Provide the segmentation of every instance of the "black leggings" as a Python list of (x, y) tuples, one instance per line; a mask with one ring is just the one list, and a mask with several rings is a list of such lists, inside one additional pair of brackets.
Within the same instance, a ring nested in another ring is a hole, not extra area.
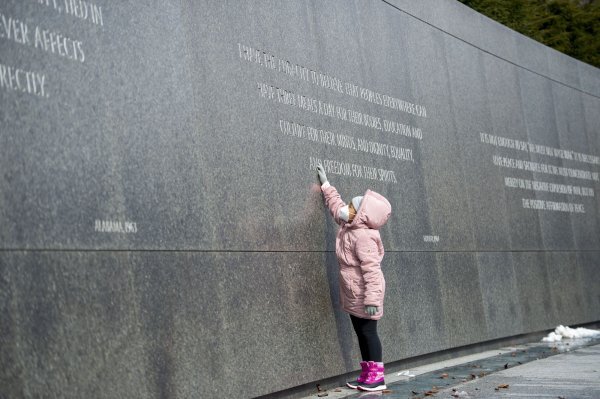
[(364, 319), (351, 315), (350, 314), (351, 321), (357, 336), (363, 362), (364, 361), (369, 361), (382, 362), (382, 346), (377, 333), (377, 320)]

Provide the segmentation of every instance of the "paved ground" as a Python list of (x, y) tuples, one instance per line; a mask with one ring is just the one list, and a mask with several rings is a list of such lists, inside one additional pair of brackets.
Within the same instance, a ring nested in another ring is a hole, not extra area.
[[(541, 398), (568, 399), (585, 398), (600, 399), (600, 339), (568, 340), (552, 344), (535, 342), (530, 344), (490, 351), (420, 367), (410, 371), (411, 376), (398, 376), (397, 373), (386, 375), (387, 391), (383, 393), (362, 393), (346, 388), (341, 388), (327, 391), (325, 397), (329, 399), (352, 398), (375, 398), (388, 399), (407, 398), (411, 399), (424, 398), (528, 398)], [(318, 398), (317, 393), (306, 398)]]
[(600, 399), (600, 345), (578, 349), (497, 372), (483, 378), (467, 382), (453, 388), (444, 390), (434, 396), (441, 398), (451, 398), (455, 397), (474, 398), (560, 398), (568, 399), (581, 398)]

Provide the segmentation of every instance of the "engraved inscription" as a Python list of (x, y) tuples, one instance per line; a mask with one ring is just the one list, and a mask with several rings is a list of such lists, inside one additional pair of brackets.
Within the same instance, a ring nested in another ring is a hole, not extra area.
[[(58, 30), (37, 25), (28, 18), (27, 23), (21, 18), (0, 11), (0, 40), (11, 42), (50, 54), (83, 64), (87, 59), (84, 43)], [(0, 60), (0, 89), (9, 91), (26, 93), (41, 98), (50, 98), (48, 87), (48, 74), (42, 71), (22, 65), (11, 65), (10, 60)], [(62, 15), (88, 21), (97, 26), (104, 26), (105, 22), (102, 7), (89, 1), (79, 0), (33, 0), (39, 5)]]
[[(569, 162), (578, 162), (590, 167), (600, 164), (600, 157), (593, 155), (585, 154), (566, 149), (562, 149), (534, 143), (502, 137), (481, 132), (479, 136), (480, 142), (497, 148), (541, 155)], [(600, 181), (599, 173), (594, 171), (555, 165), (551, 164), (520, 159), (494, 154), (492, 158), (492, 164), (501, 168), (519, 170), (541, 174), (557, 176), (567, 179), (577, 179), (595, 182)], [(558, 195), (576, 197), (595, 197), (595, 190), (590, 187), (573, 184), (566, 184), (528, 179), (519, 177), (504, 176), (504, 187), (514, 189), (548, 193)], [(521, 198), (521, 204), (524, 209), (574, 213), (585, 213), (585, 204), (570, 202), (562, 200), (558, 201), (526, 198)]]
[(131, 233), (137, 233), (138, 231), (137, 222), (114, 220), (102, 220), (96, 219), (94, 222), (94, 231), (101, 233), (122, 233), (126, 234)]
[(424, 235), (423, 237), (423, 241), (429, 243), (438, 243), (440, 240), (439, 236), (435, 235)]
[(284, 88), (257, 81), (257, 89), (259, 97), (264, 99), (273, 101), (281, 104), (299, 108), (305, 111), (325, 116), (342, 120), (353, 124), (367, 127), (375, 130), (388, 132), (414, 138), (421, 140), (423, 136), (421, 129), (393, 121), (390, 121), (358, 111), (345, 108), (341, 106), (304, 95), (296, 93)]
[(9, 91), (18, 91), (40, 97), (48, 98), (50, 96), (46, 91), (47, 80), (45, 75), (40, 73), (10, 66), (0, 63), (0, 88)]
[(322, 164), (326, 172), (331, 174), (378, 181), (386, 183), (398, 183), (394, 170), (387, 170), (371, 166), (361, 165), (336, 160), (322, 159), (315, 157), (309, 157), (309, 170), (315, 170), (318, 164)]
[(600, 157), (576, 152), (571, 150), (565, 150), (537, 144), (491, 135), (483, 132), (479, 134), (481, 142), (495, 146), (544, 155), (561, 159), (570, 160), (597, 165), (600, 165)]
[(57, 12), (66, 14), (82, 20), (88, 21), (95, 25), (104, 26), (104, 21), (102, 7), (88, 1), (80, 0), (37, 0), (38, 3), (51, 8)]
[[(282, 105), (301, 110), (316, 116), (323, 116), (375, 131), (389, 134), (387, 138), (423, 140), (424, 135), (422, 129), (404, 122), (389, 120), (390, 109), (426, 118), (428, 113), (424, 106), (412, 103), (345, 80), (334, 74), (322, 72), (278, 56), (268, 51), (237, 43), (237, 55), (241, 61), (250, 66), (256, 66), (318, 88), (315, 92), (309, 94), (296, 84), (287, 87), (278, 77), (276, 85), (267, 81), (263, 73), (255, 82), (254, 89), (259, 98)], [(376, 133), (377, 141), (366, 137), (356, 137), (353, 133), (339, 132), (308, 125), (304, 123), (279, 118), (278, 129), (283, 135), (292, 139), (305, 140), (308, 145), (324, 145), (337, 147), (349, 154), (353, 152), (364, 153), (399, 161), (415, 163), (413, 148), (380, 141), (381, 134)], [(339, 160), (326, 160), (322, 162), (327, 171), (337, 175), (374, 180), (387, 183), (397, 183), (396, 171), (374, 166), (359, 165)], [(353, 99), (359, 99), (385, 108), (386, 116), (379, 116), (356, 109), (357, 102)], [(351, 107), (339, 103), (347, 96), (351, 98), (352, 103)], [(309, 164), (311, 168), (316, 167), (317, 158), (310, 157)], [(367, 129), (363, 134), (370, 134)]]
[(57, 31), (46, 29), (36, 26), (33, 29), (24, 22), (16, 18), (4, 14), (0, 12), (0, 21), (2, 25), (0, 29), (0, 39), (11, 41), (26, 46), (30, 46), (43, 51), (61, 56), (74, 61), (85, 62), (85, 55), (82, 42), (71, 38)]
[(267, 50), (254, 48), (250, 46), (238, 43), (238, 48), (239, 58), (243, 60), (287, 75), (290, 77), (305, 81), (349, 96), (362, 99), (368, 102), (401, 112), (427, 118), (427, 110), (425, 106), (413, 103), (363, 87), (354, 83), (345, 81), (335, 76), (300, 65), (286, 59), (281, 58)]
[(500, 167), (524, 170), (533, 172), (581, 179), (598, 181), (598, 176), (592, 174), (592, 172), (584, 170), (563, 167), (524, 160), (511, 158), (495, 155), (493, 158), (493, 164)]

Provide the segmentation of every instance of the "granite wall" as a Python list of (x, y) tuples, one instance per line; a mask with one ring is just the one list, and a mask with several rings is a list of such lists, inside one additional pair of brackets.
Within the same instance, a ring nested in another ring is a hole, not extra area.
[(337, 266), (333, 247), (336, 228), (323, 205), (314, 164), (323, 161), (331, 181), (346, 200), (370, 188), (388, 197), (394, 215), (382, 232), (386, 253), (382, 266), (387, 281), (386, 314), (380, 324), (386, 362), (554, 327), (600, 320), (599, 174), (600, 170), (600, 71), (529, 40), (451, 0), (327, 1), (152, 1), (6, 0), (0, 8), (0, 398), (173, 398), (254, 397), (354, 371), (360, 356), (347, 315), (338, 310)]

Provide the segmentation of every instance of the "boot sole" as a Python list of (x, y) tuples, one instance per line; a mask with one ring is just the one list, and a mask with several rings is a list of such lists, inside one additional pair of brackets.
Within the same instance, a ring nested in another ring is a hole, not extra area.
[(383, 385), (380, 385), (369, 387), (359, 385), (358, 388), (359, 390), (372, 392), (375, 391), (379, 391), (387, 389), (387, 387), (384, 383)]

